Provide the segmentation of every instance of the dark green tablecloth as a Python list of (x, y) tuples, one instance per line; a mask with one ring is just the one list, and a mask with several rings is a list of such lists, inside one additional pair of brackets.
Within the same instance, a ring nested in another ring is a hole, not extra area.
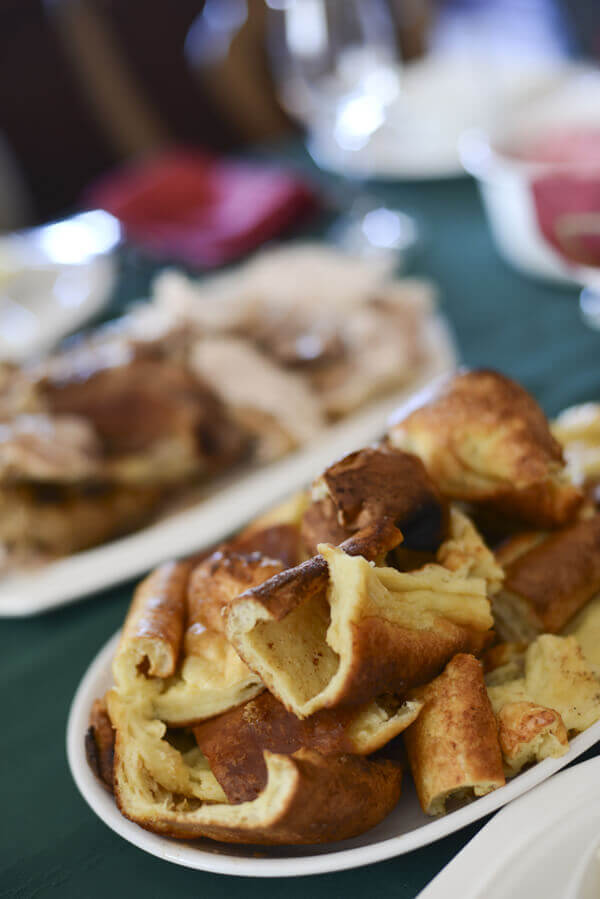
[[(380, 895), (402, 899), (414, 896), (478, 829), (476, 824), (442, 841), (397, 859), (354, 871), (294, 880), (249, 880), (189, 871), (147, 855), (120, 839), (96, 818), (76, 791), (67, 766), (64, 747), (66, 719), (72, 695), (91, 659), (123, 620), (133, 585), (127, 584), (36, 619), (0, 622), (1, 793), (0, 896), (16, 897), (167, 897), (199, 896), (271, 899), (284, 893), (291, 899), (309, 894), (313, 897)], [(432, 277), (441, 288), (441, 306), (455, 329), (463, 360), (470, 365), (496, 367), (518, 379), (536, 395), (549, 414), (557, 412), (564, 405), (600, 396), (600, 335), (586, 330), (579, 319), (576, 292), (529, 281), (508, 268), (496, 255), (473, 182), (459, 180), (451, 182), (390, 186), (386, 191), (387, 201), (412, 210), (420, 220), (425, 238), (416, 269)], [(147, 284), (148, 268), (129, 260), (116, 302), (132, 300)]]

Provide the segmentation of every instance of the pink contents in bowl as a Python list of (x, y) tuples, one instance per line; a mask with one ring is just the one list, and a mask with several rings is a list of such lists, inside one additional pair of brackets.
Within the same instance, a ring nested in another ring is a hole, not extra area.
[(579, 126), (566, 128), (556, 128), (521, 141), (520, 145), (507, 153), (513, 159), (535, 164), (530, 184), (539, 228), (543, 236), (567, 263), (586, 266), (600, 266), (600, 128)]
[(509, 147), (504, 154), (522, 161), (545, 164), (555, 166), (581, 169), (600, 168), (600, 128), (580, 127), (558, 128), (528, 138), (522, 141), (520, 146)]

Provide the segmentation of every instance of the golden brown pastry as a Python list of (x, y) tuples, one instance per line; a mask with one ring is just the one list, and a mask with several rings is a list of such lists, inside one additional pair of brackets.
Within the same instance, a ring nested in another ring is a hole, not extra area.
[(262, 583), (285, 568), (284, 564), (255, 552), (244, 556), (225, 547), (214, 553), (195, 567), (190, 576), (188, 587), (188, 608), (190, 621), (200, 623), (215, 631), (224, 631), (223, 613), (234, 599), (247, 589)]
[(124, 626), (113, 664), (113, 672), (117, 683), (123, 690), (134, 691), (142, 681), (151, 678), (165, 679), (174, 676), (181, 651), (185, 625), (187, 584), (190, 570), (190, 562), (167, 562), (151, 573), (137, 586)]
[(484, 683), (481, 663), (471, 655), (457, 654), (448, 664), (442, 674), (429, 684), (411, 692), (410, 696), (425, 703), (416, 721), (404, 732), (404, 740), (420, 803), (425, 814), (440, 815), (446, 813), (448, 801), (485, 795), (505, 783), (496, 723)]
[(111, 538), (126, 534), (148, 521), (160, 508), (165, 490), (152, 486), (91, 486), (83, 488), (39, 483), (20, 483), (0, 486), (0, 542), (9, 565), (48, 560), (58, 556), (80, 551)]
[(600, 403), (589, 402), (571, 407), (563, 411), (552, 423), (552, 431), (554, 436), (563, 447), (569, 472), (574, 483), (581, 485), (597, 485), (600, 481)]
[(109, 478), (130, 483), (182, 480), (198, 474), (216, 470), (238, 458), (243, 449), (242, 433), (231, 421), (215, 393), (181, 364), (164, 359), (132, 358), (113, 364), (111, 358), (96, 360), (88, 353), (82, 360), (77, 356), (58, 359), (38, 388), (50, 412), (54, 415), (78, 416), (92, 426), (101, 445)]
[(313, 504), (307, 508), (303, 521), (303, 536), (308, 553), (314, 554), (319, 543), (326, 542), (338, 545), (353, 533), (374, 522), (389, 518), (403, 533), (403, 546), (413, 550), (435, 552), (446, 535), (447, 529), (447, 509), (438, 492), (418, 458), (383, 445), (379, 447), (371, 447), (349, 454), (329, 467), (315, 483), (312, 490)]
[(565, 476), (561, 447), (552, 436), (546, 418), (537, 403), (520, 385), (496, 372), (483, 370), (459, 374), (449, 381), (422, 406), (394, 425), (390, 430), (389, 439), (392, 445), (419, 456), (439, 489), (449, 498), (488, 504), (505, 514), (513, 515), (537, 527), (557, 527), (571, 520), (582, 501), (583, 495)]
[(251, 669), (257, 672), (272, 693), (297, 717), (306, 717), (323, 708), (361, 704), (387, 692), (397, 694), (436, 675), (457, 651), (480, 652), (490, 640), (492, 621), (485, 580), (434, 564), (410, 573), (369, 564), (364, 557), (351, 557), (341, 548), (320, 545), (321, 555), (240, 595), (231, 605), (227, 616), (227, 636)]
[(129, 819), (152, 831), (183, 839), (206, 837), (225, 842), (272, 845), (321, 843), (349, 838), (375, 826), (393, 809), (400, 796), (401, 768), (396, 762), (385, 760), (374, 761), (351, 755), (326, 757), (305, 748), (292, 755), (265, 753), (267, 785), (255, 800), (233, 805), (227, 803), (221, 789), (208, 769), (199, 749), (178, 752), (159, 736), (152, 733), (154, 722), (141, 722), (134, 711), (113, 700), (110, 704), (111, 717), (116, 727), (114, 778), (115, 797), (120, 811)]
[(190, 616), (188, 610), (188, 581), (192, 562), (165, 563), (151, 573), (136, 589), (113, 664), (114, 677), (120, 696), (143, 698), (153, 716), (170, 726), (179, 727), (194, 724), (221, 713), (254, 697), (264, 689), (260, 677), (250, 671), (221, 633), (207, 630)]
[(298, 719), (268, 692), (263, 692), (260, 696), (218, 717), (212, 719), (194, 728), (195, 738), (229, 800), (234, 803), (252, 800), (267, 786), (267, 771), (264, 759), (264, 750), (291, 755), (304, 747), (328, 756), (344, 754), (367, 755), (379, 749), (406, 728), (416, 719), (421, 707), (417, 701), (403, 703), (393, 697), (385, 697), (357, 709), (323, 710), (306, 719)]
[(449, 570), (466, 576), (483, 578), (486, 583), (488, 596), (492, 597), (498, 592), (504, 580), (504, 571), (470, 519), (455, 506), (451, 506), (447, 539), (440, 546), (435, 557), (436, 561)]
[(8, 423), (0, 423), (0, 483), (9, 484), (32, 482), (43, 484), (59, 484), (90, 483), (102, 478), (101, 451), (98, 439), (92, 426), (81, 418), (70, 416), (53, 416), (40, 413), (16, 416)]
[(493, 597), (494, 615), (498, 632), (504, 639), (529, 641), (542, 632), (556, 633), (562, 630), (579, 609), (600, 590), (600, 515), (595, 515), (547, 535), (523, 535), (515, 538), (502, 547), (497, 556), (498, 560), (504, 563), (505, 577), (503, 588)]
[(593, 669), (586, 660), (575, 636), (564, 637), (546, 634), (537, 638), (529, 647), (525, 655), (524, 676), (488, 687), (488, 693), (497, 716), (506, 704), (517, 702), (530, 702), (543, 707), (553, 709), (559, 714), (569, 735), (583, 731), (600, 718), (600, 681)]
[(0, 428), (0, 546), (7, 566), (21, 566), (78, 551), (131, 531), (152, 518), (167, 490), (233, 465), (248, 450), (248, 437), (234, 425), (218, 397), (177, 359), (159, 351), (138, 351), (133, 342), (105, 334), (103, 339), (81, 341), (75, 346), (22, 371), (15, 386), (9, 378)]
[(293, 567), (308, 558), (302, 539), (300, 528), (303, 515), (310, 501), (308, 492), (303, 490), (296, 493), (274, 508), (259, 516), (227, 543), (226, 547), (243, 554), (258, 552), (267, 557), (281, 562), (285, 568)]
[(563, 633), (575, 636), (581, 648), (586, 660), (600, 676), (600, 593), (590, 600), (569, 622)]
[(565, 726), (560, 715), (556, 710), (541, 706), (529, 701), (517, 701), (504, 704), (497, 715), (499, 740), (503, 758), (506, 776), (511, 777), (519, 773), (525, 766), (550, 757), (559, 757), (568, 751), (568, 738)]
[(221, 633), (204, 629), (196, 624), (191, 624), (185, 632), (182, 656), (176, 673), (164, 681), (161, 691), (153, 697), (152, 706), (155, 716), (171, 727), (191, 726), (235, 707), (256, 696), (265, 689), (259, 676), (249, 669)]
[[(322, 842), (351, 836), (374, 825), (392, 809), (400, 794), (401, 768), (393, 761), (368, 761), (349, 754), (322, 755), (304, 747), (291, 754), (264, 753), (267, 774), (264, 790), (254, 799), (232, 807), (203, 753), (181, 725), (192, 724), (247, 701), (264, 689), (260, 680), (247, 669), (220, 632), (201, 631), (198, 624), (190, 624), (186, 631), (187, 582), (191, 563), (172, 563), (155, 570), (138, 589), (127, 619), (113, 665), (115, 686), (107, 696), (108, 715), (115, 732), (113, 779), (116, 802), (124, 815), (153, 831), (183, 838), (206, 836), (226, 841), (273, 844)], [(418, 712), (418, 704), (396, 708), (373, 706), (354, 717), (348, 728), (348, 745), (378, 745)]]

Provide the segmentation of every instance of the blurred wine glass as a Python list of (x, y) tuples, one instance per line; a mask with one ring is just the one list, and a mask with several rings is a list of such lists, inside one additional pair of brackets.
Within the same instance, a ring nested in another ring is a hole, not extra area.
[[(335, 159), (335, 169), (345, 178), (338, 187), (338, 203), (344, 209), (344, 218), (336, 224), (336, 239), (356, 252), (405, 251), (415, 243), (417, 231), (414, 221), (404, 213), (384, 206), (365, 188), (365, 182), (374, 172), (369, 170), (365, 150), (385, 125), (392, 104), (397, 100), (401, 87), (401, 61), (392, 17), (386, 0), (266, 0), (268, 8), (268, 35), (269, 49), (280, 100), (285, 109), (305, 126), (307, 146), (318, 165), (328, 167), (326, 159)], [(355, 165), (360, 152), (360, 166)]]

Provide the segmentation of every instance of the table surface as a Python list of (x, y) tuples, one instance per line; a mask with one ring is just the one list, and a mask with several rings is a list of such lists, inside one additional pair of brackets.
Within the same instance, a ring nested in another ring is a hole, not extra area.
[[(122, 840), (97, 819), (77, 792), (68, 769), (65, 752), (65, 728), (71, 698), (90, 661), (123, 620), (132, 591), (131, 582), (38, 618), (0, 622), (0, 707), (4, 713), (0, 731), (3, 835), (0, 841), (0, 897), (103, 897), (110, 895), (137, 897), (226, 896), (230, 899), (272, 899), (284, 889), (289, 899), (309, 894), (316, 899), (339, 895), (389, 895), (397, 899), (414, 896), (481, 826), (481, 822), (411, 854), (362, 869), (292, 880), (247, 880), (187, 870), (152, 857)], [(600, 335), (585, 328), (578, 315), (577, 290), (556, 287), (524, 278), (501, 261), (492, 244), (475, 185), (468, 179), (380, 186), (387, 203), (413, 212), (421, 225), (423, 240), (414, 268), (439, 284), (441, 308), (452, 324), (465, 364), (497, 368), (524, 383), (551, 415), (570, 403), (600, 398)], [(152, 267), (130, 252), (111, 310), (115, 311), (146, 291)], [(285, 149), (275, 158), (311, 168), (300, 149)], [(326, 221), (312, 227), (310, 236), (322, 236)]]

